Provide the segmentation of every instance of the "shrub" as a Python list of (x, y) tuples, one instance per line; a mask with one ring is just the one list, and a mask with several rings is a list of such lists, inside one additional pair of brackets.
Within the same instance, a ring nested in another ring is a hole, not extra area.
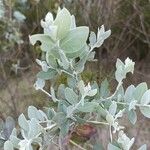
[[(96, 132), (96, 126), (101, 125), (105, 125), (109, 127), (109, 131), (110, 139), (108, 139), (109, 143), (107, 147), (108, 150), (130, 150), (134, 142), (134, 137), (130, 139), (124, 132), (124, 126), (120, 124), (119, 119), (126, 113), (130, 122), (134, 125), (137, 119), (136, 110), (138, 108), (145, 117), (150, 118), (150, 91), (148, 88), (146, 83), (141, 83), (137, 86), (131, 85), (124, 91), (123, 86), (123, 81), (126, 77), (126, 74), (130, 72), (133, 73), (134, 69), (134, 62), (128, 58), (126, 59), (124, 63), (119, 59), (117, 59), (115, 77), (118, 84), (114, 93), (111, 96), (108, 86), (108, 82), (105, 80), (100, 86), (96, 82), (85, 84), (81, 77), (86, 62), (94, 60), (95, 53), (93, 49), (102, 45), (105, 39), (109, 37), (111, 33), (111, 30), (105, 31), (103, 24), (98, 30), (97, 34), (91, 31), (89, 37), (89, 28), (85, 26), (76, 27), (75, 17), (69, 13), (67, 9), (63, 8), (58, 10), (55, 20), (50, 12), (46, 15), (45, 19), (40, 22), (44, 30), (44, 34), (37, 34), (29, 36), (31, 44), (35, 45), (38, 40), (42, 44), (40, 45), (41, 49), (45, 55), (45, 60), (36, 60), (42, 69), (37, 75), (37, 80), (34, 85), (36, 89), (44, 92), (49, 98), (49, 100), (55, 103), (54, 107), (45, 107), (44, 111), (40, 110), (33, 106), (29, 106), (28, 111), (28, 117), (27, 119), (23, 113), (18, 117), (19, 131), (15, 128), (12, 130), (14, 126), (13, 120), (9, 118), (2, 125), (1, 139), (4, 143), (4, 150), (11, 150), (16, 149), (25, 150), (42, 149), (46, 149), (49, 144), (55, 143), (58, 147), (58, 149), (62, 149), (70, 143), (77, 147), (79, 149), (85, 150), (85, 148), (73, 141), (73, 134), (75, 133), (88, 139), (92, 137)], [(67, 84), (56, 85), (57, 77), (62, 74), (65, 74)], [(50, 91), (46, 91), (44, 88), (46, 80), (51, 80), (51, 86)], [(102, 146), (95, 142), (95, 144), (90, 146), (92, 149), (99, 150)], [(146, 150), (146, 145), (142, 145), (138, 150)]]

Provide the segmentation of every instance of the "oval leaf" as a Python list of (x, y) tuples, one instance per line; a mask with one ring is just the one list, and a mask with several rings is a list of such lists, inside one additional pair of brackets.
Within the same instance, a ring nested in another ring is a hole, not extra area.
[(137, 100), (139, 103), (143, 95), (148, 89), (147, 85), (144, 81), (143, 83), (140, 83), (136, 88), (133, 94), (136, 101)]
[(132, 110), (128, 112), (128, 117), (130, 122), (134, 125), (135, 124), (137, 120), (137, 116), (135, 111), (133, 110)]
[(30, 43), (33, 45), (35, 45), (37, 41), (40, 41), (41, 43), (40, 48), (41, 46), (41, 50), (47, 52), (45, 51), (50, 51), (51, 49), (52, 48), (53, 48), (55, 43), (49, 35), (43, 34), (37, 34), (29, 36)]
[(70, 29), (71, 23), (71, 15), (69, 11), (65, 8), (63, 8), (63, 9), (59, 11), (54, 22), (54, 26), (55, 25), (58, 27), (57, 36), (59, 39), (62, 39), (67, 33)]
[(13, 145), (11, 141), (6, 141), (4, 144), (4, 150), (14, 150)]
[(145, 117), (150, 118), (150, 107), (145, 106), (141, 106), (140, 109), (141, 112)]
[(47, 72), (41, 71), (37, 74), (37, 78), (38, 78), (42, 79), (47, 80), (51, 79), (55, 77), (57, 73), (55, 70), (51, 69), (50, 68)]
[(21, 114), (18, 119), (19, 126), (24, 130), (27, 131), (29, 130), (29, 127), (28, 122), (25, 117), (24, 114)]
[(110, 144), (112, 143), (109, 143), (107, 149), (110, 150), (122, 150), (120, 148), (116, 147), (117, 146)]
[(147, 145), (145, 144), (141, 146), (138, 150), (147, 150)]
[(150, 90), (147, 90), (143, 95), (141, 99), (141, 103), (142, 105), (146, 105), (150, 103)]
[(80, 53), (84, 50), (81, 49), (86, 45), (86, 43), (89, 33), (89, 28), (85, 26), (81, 27), (78, 27), (70, 31), (65, 38), (60, 41), (60, 46), (68, 56), (73, 57), (77, 57), (75, 56), (73, 55), (78, 52)]
[(65, 91), (65, 97), (70, 104), (77, 104), (78, 102), (78, 96), (72, 89), (68, 88), (66, 88)]
[(78, 106), (78, 110), (82, 112), (91, 112), (95, 111), (98, 107), (99, 104), (95, 102), (85, 102), (83, 106), (82, 105)]

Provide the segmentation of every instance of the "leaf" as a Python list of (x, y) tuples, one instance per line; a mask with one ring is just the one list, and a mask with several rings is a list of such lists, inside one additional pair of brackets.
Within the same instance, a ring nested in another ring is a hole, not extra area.
[(28, 115), (29, 119), (36, 118), (36, 120), (38, 116), (36, 115), (38, 115), (37, 112), (38, 112), (37, 108), (33, 106), (29, 106), (28, 109)]
[(98, 144), (96, 144), (93, 146), (93, 150), (104, 150), (104, 147), (100, 144), (96, 143)]
[(62, 51), (64, 50), (59, 49), (59, 52), (61, 61), (62, 67), (66, 70), (69, 68), (70, 64), (64, 52)]
[(122, 85), (121, 85), (117, 91), (117, 92), (114, 97), (118, 98), (117, 99), (117, 101), (121, 101), (123, 99), (124, 95), (124, 89)]
[(135, 88), (135, 86), (134, 85), (130, 85), (126, 90), (124, 96), (124, 98), (125, 102), (130, 103), (133, 99), (133, 95)]
[(134, 125), (135, 124), (137, 120), (137, 116), (135, 111), (134, 110), (130, 110), (128, 113), (128, 118), (130, 122)]
[(108, 150), (121, 150), (121, 149), (115, 146), (110, 143), (109, 142), (107, 149)]
[(147, 150), (147, 145), (145, 144), (141, 146), (138, 150)]
[(117, 109), (117, 105), (115, 101), (112, 101), (111, 105), (109, 107), (109, 113), (114, 116), (116, 113)]
[(89, 39), (91, 47), (92, 46), (96, 43), (96, 35), (93, 31), (92, 33), (91, 31)]
[(64, 84), (60, 84), (58, 88), (57, 94), (59, 99), (65, 99), (65, 85)]
[(123, 62), (119, 59), (117, 59), (116, 66), (116, 68), (115, 77), (118, 82), (122, 81), (125, 77), (124, 70), (124, 66)]
[(73, 89), (74, 88), (77, 86), (77, 82), (75, 78), (71, 77), (67, 77), (67, 83), (69, 87)]
[[(51, 51), (47, 51), (46, 54), (48, 55), (52, 55), (56, 60), (57, 58), (56, 62), (58, 66), (58, 64), (57, 59), (58, 60), (59, 59), (60, 59), (59, 51), (60, 47), (59, 41), (57, 41), (54, 46), (49, 50)], [(47, 53), (48, 53), (49, 54), (47, 54)]]
[(11, 117), (7, 117), (2, 131), (1, 134), (1, 135), (5, 140), (9, 139), (10, 136), (12, 132), (15, 127), (15, 122), (13, 118)]
[(106, 117), (107, 113), (107, 111), (99, 105), (97, 109), (98, 114), (104, 118)]
[(5, 13), (5, 9), (4, 5), (3, 0), (0, 0), (0, 19), (4, 17)]
[(28, 142), (26, 146), (26, 150), (33, 150), (32, 146), (30, 142)]
[(43, 121), (47, 119), (47, 118), (46, 114), (42, 111), (37, 109), (37, 108), (33, 106), (29, 106), (28, 109), (28, 116), (30, 119), (34, 118), (40, 121)]
[(89, 32), (89, 28), (85, 26), (81, 27), (77, 27), (76, 29), (70, 30), (70, 31), (65, 38), (60, 41), (60, 46), (64, 51), (67, 55), (69, 57), (74, 57), (72, 58), (79, 56), (80, 52), (81, 54), (83, 50), (82, 49), (86, 44), (86, 43), (88, 36)]
[(98, 27), (97, 39), (97, 43), (96, 41), (95, 47), (99, 47), (103, 44), (104, 40), (110, 36), (111, 32), (111, 30), (109, 30), (105, 32), (104, 25), (102, 25), (100, 29)]
[(41, 71), (37, 74), (37, 78), (44, 79), (42, 80), (47, 80), (51, 79), (55, 77), (57, 73), (54, 69), (48, 69), (48, 71), (47, 72)]
[(67, 137), (67, 133), (68, 134), (71, 122), (70, 120), (66, 120), (65, 122), (61, 124), (60, 128), (60, 132), (61, 136), (65, 137), (66, 135)]
[(107, 123), (108, 122), (111, 126), (113, 124), (115, 120), (113, 116), (112, 115), (108, 113), (106, 116)]
[(75, 17), (73, 14), (71, 17), (71, 24), (70, 29), (75, 29), (76, 28), (76, 24)]
[(135, 90), (133, 94), (136, 101), (137, 100), (139, 102), (140, 102), (143, 95), (148, 89), (147, 84), (144, 82), (139, 84), (138, 85)]
[(24, 15), (19, 11), (14, 11), (13, 15), (16, 19), (17, 21), (22, 22), (26, 19), (25, 15)]
[(54, 19), (53, 16), (54, 15), (50, 12), (48, 12), (45, 17), (45, 21), (49, 23), (52, 23)]
[(127, 57), (125, 61), (125, 64), (124, 68), (125, 66), (125, 71), (126, 73), (131, 72), (133, 75), (134, 67), (135, 63), (129, 58)]
[(45, 80), (38, 78), (34, 85), (36, 90), (43, 89), (45, 85)]
[(54, 26), (55, 24), (58, 28), (57, 36), (59, 40), (60, 39), (64, 38), (65, 35), (66, 37), (66, 35), (70, 29), (71, 25), (71, 15), (69, 11), (65, 8), (63, 8), (63, 9), (59, 11), (54, 22)]
[(18, 119), (19, 126), (24, 130), (27, 131), (29, 130), (29, 127), (28, 122), (25, 117), (24, 114), (21, 114)]
[(120, 118), (123, 116), (124, 110), (123, 108), (122, 110), (118, 110), (120, 111), (115, 115), (115, 119)]
[(12, 131), (15, 127), (15, 122), (13, 118), (11, 117), (7, 117), (5, 123), (5, 128), (7, 129), (7, 133), (10, 134), (11, 134)]
[(97, 61), (97, 59), (94, 59), (96, 53), (97, 52), (93, 51), (89, 53), (91, 54), (88, 55), (87, 61)]
[(82, 52), (79, 53), (79, 57), (80, 59), (75, 65), (75, 69), (77, 73), (79, 73), (83, 72), (85, 65), (86, 61), (88, 60), (89, 54), (89, 48), (86, 44), (82, 49)]
[(103, 80), (105, 81), (102, 81), (100, 88), (100, 94), (102, 98), (106, 98), (109, 94), (110, 93), (109, 88), (109, 84), (107, 79)]
[(85, 86), (84, 81), (82, 80), (80, 80), (78, 84), (78, 88), (82, 96), (83, 94), (84, 96), (85, 92), (84, 90)]
[(58, 28), (55, 24), (54, 26), (53, 15), (49, 12), (48, 12), (45, 18), (45, 21), (41, 20), (41, 25), (44, 30), (44, 34), (47, 34), (48, 35), (55, 40), (56, 40), (57, 36), (57, 28)]
[(4, 127), (4, 122), (0, 117), (0, 133), (1, 131)]
[(47, 72), (49, 67), (46, 62), (47, 61), (42, 61), (38, 59), (36, 59), (36, 61), (41, 67), (44, 72)]
[(42, 130), (43, 128), (39, 123), (37, 119), (34, 118), (33, 117), (29, 123), (29, 131), (28, 135), (30, 139), (34, 139)]
[(65, 114), (62, 112), (58, 112), (53, 118), (52, 120), (56, 122), (57, 123), (60, 128), (61, 126), (61, 125), (65, 123), (67, 119)]
[(55, 69), (59, 66), (58, 65), (55, 57), (52, 55), (51, 50), (50, 52), (46, 52), (46, 62), (47, 60), (48, 65)]
[(43, 34), (37, 34), (29, 36), (30, 43), (33, 45), (35, 45), (37, 41), (40, 41), (41, 43), (40, 48), (41, 46), (41, 50), (47, 52), (45, 51), (50, 51), (54, 46), (55, 42), (54, 41), (49, 35)]
[(130, 102), (129, 106), (128, 110), (129, 108), (129, 111), (133, 109), (137, 109), (136, 108), (137, 101), (135, 100), (134, 100)]
[(127, 150), (129, 150), (132, 146), (135, 140), (135, 138), (130, 139), (128, 136), (127, 138), (127, 136), (124, 132), (123, 130), (120, 130), (118, 134), (118, 141), (117, 139), (118, 144), (120, 144), (122, 148), (122, 149)]
[(0, 138), (0, 148), (3, 148), (4, 146), (5, 140), (4, 140)]
[(55, 116), (55, 112), (53, 108), (47, 108), (46, 111), (48, 113), (46, 113), (49, 120), (53, 120), (51, 119)]
[(19, 149), (18, 143), (20, 142), (20, 138), (19, 140), (16, 136), (12, 135), (10, 137), (10, 141), (12, 142), (14, 147)]
[(11, 141), (6, 141), (4, 144), (4, 150), (14, 150), (13, 145)]
[(131, 59), (127, 58), (125, 61), (125, 65), (120, 59), (117, 59), (116, 68), (115, 77), (118, 82), (120, 82), (124, 79), (126, 78), (126, 74), (130, 72), (133, 73), (134, 69), (134, 64), (135, 64)]
[(81, 105), (79, 105), (77, 109), (82, 112), (92, 112), (96, 111), (99, 105), (98, 103), (94, 102), (85, 102), (83, 106)]
[(51, 93), (52, 99), (54, 102), (58, 102), (59, 101), (56, 97), (54, 88), (52, 86), (51, 89)]
[(94, 90), (91, 90), (87, 92), (87, 96), (90, 96), (91, 97), (97, 94), (97, 89), (92, 89)]
[(67, 101), (71, 104), (77, 104), (78, 102), (78, 95), (71, 89), (67, 87), (65, 90), (65, 97)]
[(146, 105), (150, 103), (150, 89), (146, 91), (143, 95), (141, 99), (141, 103), (140, 101), (141, 105)]
[[(67, 109), (65, 110), (67, 115), (67, 119), (68, 118), (74, 119), (73, 115), (77, 110), (77, 106), (79, 104), (74, 105), (70, 105), (64, 109)], [(67, 111), (66, 112), (66, 110), (67, 110)]]
[(76, 121), (80, 124), (82, 124), (86, 123), (86, 120), (85, 119), (78, 116), (75, 116)]
[(150, 118), (150, 104), (149, 107), (145, 106), (141, 106), (140, 109), (141, 112), (145, 117)]
[(15, 127), (12, 131), (11, 135), (16, 136), (17, 136), (17, 129)]

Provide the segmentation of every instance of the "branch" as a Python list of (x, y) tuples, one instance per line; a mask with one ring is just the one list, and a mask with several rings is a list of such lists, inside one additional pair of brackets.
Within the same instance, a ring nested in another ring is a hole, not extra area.
[(69, 142), (78, 148), (82, 150), (88, 150), (84, 148), (79, 145), (73, 141), (71, 140), (69, 140)]

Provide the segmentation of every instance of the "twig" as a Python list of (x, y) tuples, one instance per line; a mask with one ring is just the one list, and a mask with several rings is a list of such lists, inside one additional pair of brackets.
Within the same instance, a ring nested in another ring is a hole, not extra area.
[(109, 128), (110, 140), (112, 143), (112, 135), (111, 126), (110, 124)]
[[(143, 105), (139, 104), (135, 104), (135, 106), (140, 107), (149, 107), (150, 109), (150, 105), (146, 105), (146, 104)], [(117, 104), (124, 105), (130, 105), (128, 103), (120, 102), (116, 102)]]
[(107, 98), (105, 99), (107, 100), (111, 100), (117, 93), (122, 84), (122, 81), (118, 83), (118, 86), (117, 86), (115, 91), (114, 94)]
[(46, 91), (44, 89), (40, 89), (40, 90), (50, 97), (52, 97), (51, 94), (50, 94)]
[(69, 140), (70, 143), (82, 150), (86, 150), (86, 149), (82, 147), (73, 141), (71, 140)]
[(101, 124), (102, 125), (109, 125), (109, 123), (105, 122), (92, 121), (87, 121), (87, 123), (89, 123), (97, 125)]

